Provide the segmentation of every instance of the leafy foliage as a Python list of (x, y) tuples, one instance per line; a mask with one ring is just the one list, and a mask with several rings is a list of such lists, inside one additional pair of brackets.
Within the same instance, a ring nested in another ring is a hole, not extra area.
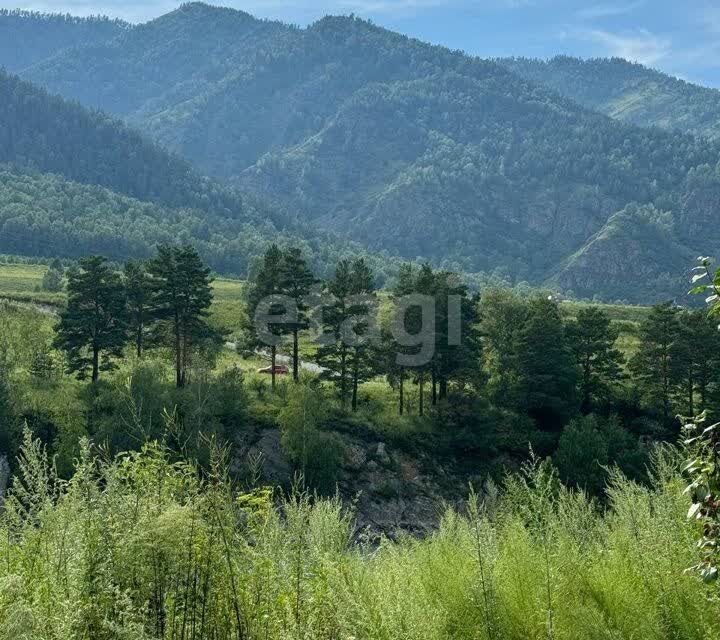
[(530, 464), (503, 487), (472, 497), (470, 510), (447, 510), (437, 532), (420, 541), (405, 536), (394, 543), (383, 539), (372, 551), (351, 546), (352, 518), (335, 499), (315, 499), (299, 492), (273, 506), (271, 491), (261, 488), (242, 491), (228, 481), (221, 451), (216, 451), (211, 473), (204, 476), (190, 463), (176, 462), (162, 446), (150, 443), (140, 453), (124, 454), (110, 461), (97, 457), (85, 444), (73, 479), (59, 482), (40, 443), (26, 436), (22, 470), (0, 517), (0, 627), (17, 637), (74, 638), (148, 638), (197, 637), (265, 639), (342, 637), (399, 638), (414, 640), (612, 637), (676, 637), (699, 640), (719, 634), (717, 600), (707, 600), (707, 586), (682, 571), (695, 553), (684, 518), (684, 504), (675, 455), (668, 451), (656, 460), (653, 487), (643, 488), (616, 475), (609, 486), (610, 504), (603, 514), (583, 495), (564, 488), (547, 464)]

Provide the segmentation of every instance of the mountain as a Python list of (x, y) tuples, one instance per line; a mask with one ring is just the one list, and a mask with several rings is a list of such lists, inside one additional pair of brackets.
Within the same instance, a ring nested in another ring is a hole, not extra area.
[(67, 15), (47, 14), (17, 10), (13, 11), (0, 9), (0, 64), (10, 71), (17, 72), (69, 48), (108, 40), (129, 29), (130, 25), (121, 21), (98, 17), (88, 18), (79, 18)]
[[(563, 262), (556, 273), (551, 276), (548, 282), (566, 291), (575, 292), (590, 298), (598, 281), (605, 280), (604, 295), (612, 299), (628, 298), (628, 291), (635, 287), (639, 289), (652, 282), (654, 295), (662, 293), (673, 299), (681, 299), (688, 286), (677, 277), (686, 272), (697, 256), (676, 234), (671, 214), (659, 211), (653, 206), (629, 205), (622, 210), (612, 215), (599, 232), (594, 235), (582, 248)], [(633, 298), (644, 298), (642, 292), (638, 292)]]
[(242, 215), (242, 203), (239, 196), (197, 174), (186, 161), (165, 151), (125, 125), (101, 113), (89, 111), (77, 104), (68, 102), (7, 73), (0, 73), (0, 162), (13, 164), (41, 172), (60, 174), (73, 181), (104, 186), (137, 199), (158, 201), (170, 206), (211, 207), (236, 215)]
[[(25, 70), (24, 76), (52, 91), (115, 114), (209, 174), (289, 210), (304, 234), (332, 231), (371, 249), (410, 259), (428, 259), (444, 267), (561, 286), (580, 294), (643, 300), (675, 295), (685, 287), (682, 270), (669, 284), (663, 255), (650, 265), (642, 290), (611, 269), (603, 274), (602, 263), (613, 264), (613, 230), (628, 224), (628, 233), (644, 244), (640, 256), (653, 251), (653, 235), (643, 240), (638, 229), (655, 229), (626, 216), (612, 217), (634, 203), (669, 213), (679, 252), (714, 253), (709, 232), (689, 238), (686, 230), (700, 219), (713, 226), (718, 209), (701, 210), (720, 196), (716, 176), (720, 144), (670, 129), (645, 128), (613, 120), (496, 61), (482, 60), (413, 40), (352, 17), (328, 17), (304, 29), (256, 19), (246, 13), (194, 3), (103, 42), (64, 51)], [(593, 254), (592, 262), (573, 258)], [(576, 278), (561, 276), (576, 269)]]
[(656, 126), (713, 139), (720, 138), (720, 91), (696, 85), (620, 58), (583, 60), (566, 56), (559, 56), (548, 60), (513, 58), (497, 60), (508, 69), (535, 83), (543, 85), (580, 104), (626, 123), (642, 126)]
[[(168, 153), (122, 123), (98, 112), (91, 112), (75, 103), (70, 103), (7, 73), (0, 72), (0, 252), (37, 256), (75, 257), (99, 252), (118, 260), (149, 255), (159, 242), (193, 242), (213, 268), (223, 273), (244, 275), (270, 242), (299, 244), (318, 272), (326, 275), (341, 256), (363, 253), (361, 248), (327, 234), (308, 232), (284, 212), (195, 172), (186, 161)], [(383, 278), (389, 261), (377, 256), (367, 256)]]

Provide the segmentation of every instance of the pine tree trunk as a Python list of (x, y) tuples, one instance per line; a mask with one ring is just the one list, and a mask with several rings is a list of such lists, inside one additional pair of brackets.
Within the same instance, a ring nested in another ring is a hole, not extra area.
[(439, 381), (439, 400), (441, 401), (447, 399), (447, 389), (448, 387), (447, 382), (447, 378), (441, 377)]
[(273, 344), (271, 347), (271, 385), (273, 392), (276, 388), (276, 363), (277, 347)]
[(357, 409), (357, 403), (358, 381), (358, 374), (357, 355), (356, 358), (356, 362), (353, 369), (352, 394), (352, 410), (354, 413)]
[(403, 416), (404, 412), (404, 369), (400, 369), (399, 388), (399, 415)]
[(94, 344), (93, 346), (92, 371), (92, 382), (95, 383), (99, 380), (99, 350)]
[(345, 346), (341, 345), (341, 356), (340, 379), (341, 402), (343, 410), (345, 410), (347, 405), (347, 354)]
[(293, 379), (296, 383), (299, 379), (299, 359), (298, 334), (298, 330), (294, 330), (293, 333)]

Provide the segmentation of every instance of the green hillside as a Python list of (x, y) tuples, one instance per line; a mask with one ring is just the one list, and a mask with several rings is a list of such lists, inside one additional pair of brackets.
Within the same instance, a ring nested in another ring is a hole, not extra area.
[(0, 59), (7, 70), (18, 72), (64, 50), (79, 46), (112, 39), (131, 28), (126, 22), (99, 17), (81, 18), (67, 15), (0, 9)]
[[(244, 198), (234, 189), (198, 174), (186, 161), (167, 152), (121, 122), (52, 95), (16, 77), (0, 71), (0, 253), (45, 257), (75, 257), (100, 252), (116, 260), (148, 256), (159, 242), (192, 242), (217, 272), (243, 275), (270, 242), (300, 244), (319, 273), (328, 273), (341, 255), (362, 253), (362, 248), (329, 234), (305, 228), (279, 207), (271, 207), (251, 196)], [(376, 256), (367, 256), (384, 274), (390, 260)]]
[[(255, 19), (247, 13), (192, 3), (106, 42), (64, 52), (27, 70), (26, 77), (61, 94), (122, 117), (209, 174), (275, 203), (302, 235), (314, 228), (339, 234), (370, 249), (409, 259), (428, 259), (438, 265), (471, 273), (502, 273), (511, 280), (563, 287), (583, 296), (644, 301), (675, 295), (685, 278), (672, 255), (715, 252), (715, 243), (689, 229), (715, 214), (706, 205), (718, 201), (720, 187), (715, 168), (720, 152), (717, 144), (674, 131), (639, 127), (614, 121), (507, 69), (506, 63), (482, 60), (404, 37), (355, 18), (328, 17), (304, 29)], [(678, 239), (671, 252), (655, 255), (651, 239), (627, 229), (640, 244), (639, 255), (653, 255), (644, 268), (644, 288), (632, 287), (612, 265), (618, 252), (613, 242), (595, 242), (613, 216), (634, 202), (669, 212), (670, 237)], [(187, 206), (187, 196), (174, 188), (172, 206)], [(574, 259), (592, 253), (592, 261)]]
[(583, 60), (566, 56), (560, 56), (547, 60), (512, 58), (499, 60), (505, 67), (527, 79), (550, 88), (582, 105), (624, 122), (641, 126), (654, 126), (693, 134), (713, 139), (720, 137), (720, 91), (696, 85), (620, 58)]

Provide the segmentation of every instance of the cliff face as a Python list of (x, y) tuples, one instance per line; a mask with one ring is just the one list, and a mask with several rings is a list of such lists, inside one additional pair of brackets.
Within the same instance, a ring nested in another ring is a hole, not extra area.
[[(472, 460), (435, 455), (421, 448), (411, 451), (370, 434), (352, 435), (344, 429), (332, 432), (342, 441), (342, 456), (336, 479), (338, 494), (355, 515), (357, 531), (374, 537), (381, 534), (392, 537), (405, 533), (424, 535), (435, 529), (446, 507), (450, 505), (461, 508), (467, 497), (470, 483), (480, 491), (494, 492), (494, 485), (488, 479), (488, 466), (481, 462), (476, 467)], [(280, 444), (280, 432), (274, 428), (260, 428), (244, 437), (236, 448), (234, 471), (242, 478), (259, 459), (262, 483), (287, 490), (292, 486), (296, 474)], [(499, 458), (493, 462), (496, 467), (514, 464), (510, 459)]]
[[(631, 299), (653, 303), (662, 298), (685, 301), (685, 293), (689, 289), (690, 273), (697, 255), (694, 251), (685, 246), (675, 231), (673, 216), (666, 212), (661, 212), (651, 206), (632, 205), (613, 215), (597, 234), (581, 249), (568, 259), (550, 279), (550, 283), (581, 297), (591, 297), (602, 287), (610, 299), (622, 300), (628, 297), (628, 287), (638, 287)], [(641, 283), (652, 282), (652, 286), (643, 292)]]

